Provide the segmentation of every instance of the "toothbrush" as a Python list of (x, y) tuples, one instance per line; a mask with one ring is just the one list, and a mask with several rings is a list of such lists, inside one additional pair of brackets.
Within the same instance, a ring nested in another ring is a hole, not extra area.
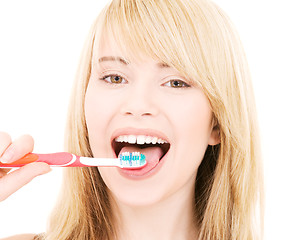
[(52, 167), (81, 167), (102, 166), (117, 167), (127, 169), (139, 169), (144, 167), (147, 163), (145, 159), (145, 155), (138, 152), (124, 152), (120, 154), (118, 158), (98, 158), (82, 157), (66, 152), (57, 152), (59, 153), (41, 154), (33, 153), (29, 153), (20, 159), (14, 162), (10, 163), (0, 163), (0, 168), (10, 168), (21, 167), (29, 163), (36, 162), (44, 162), (48, 164)]

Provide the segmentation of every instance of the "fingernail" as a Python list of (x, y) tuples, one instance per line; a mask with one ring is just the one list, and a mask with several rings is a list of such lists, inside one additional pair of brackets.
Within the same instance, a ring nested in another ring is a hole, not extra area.
[(12, 158), (13, 158), (14, 152), (12, 148), (8, 148), (4, 153), (0, 159), (1, 162), (4, 163), (10, 163)]

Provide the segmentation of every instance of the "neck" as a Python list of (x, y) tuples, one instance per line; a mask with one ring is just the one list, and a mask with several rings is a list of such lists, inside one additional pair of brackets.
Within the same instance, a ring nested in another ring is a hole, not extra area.
[(179, 191), (165, 199), (164, 199), (159, 202), (149, 206), (129, 206), (117, 202), (117, 207), (120, 214), (119, 235), (119, 239), (140, 240), (146, 239), (147, 240), (161, 239), (166, 240), (177, 239), (179, 240), (196, 239), (197, 233), (197, 228), (195, 223), (194, 210), (194, 188), (190, 186), (190, 194), (187, 194), (186, 188)]

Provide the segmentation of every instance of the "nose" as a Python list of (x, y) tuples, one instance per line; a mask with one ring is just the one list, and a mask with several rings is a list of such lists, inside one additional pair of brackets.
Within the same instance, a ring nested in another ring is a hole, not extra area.
[(158, 109), (157, 105), (154, 100), (154, 95), (153, 91), (148, 90), (144, 90), (144, 88), (140, 89), (134, 89), (129, 92), (122, 105), (121, 112), (121, 114), (128, 116), (140, 117), (151, 116), (156, 116), (158, 113)]

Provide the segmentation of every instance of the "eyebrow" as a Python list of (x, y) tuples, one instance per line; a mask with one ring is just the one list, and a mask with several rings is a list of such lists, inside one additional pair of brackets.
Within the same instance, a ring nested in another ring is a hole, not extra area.
[(127, 65), (130, 63), (124, 59), (120, 57), (110, 56), (106, 56), (104, 57), (99, 58), (98, 62), (99, 60), (99, 62), (110, 61), (117, 61), (125, 65)]
[(171, 67), (167, 64), (162, 62), (157, 64), (159, 68), (169, 68)]
[[(99, 60), (97, 61), (101, 62), (112, 61), (116, 61), (121, 63), (125, 65), (128, 65), (129, 63), (128, 61), (121, 57), (115, 56), (106, 56), (99, 58)], [(157, 63), (157, 66), (160, 68), (169, 68), (171, 67), (167, 64), (162, 62), (161, 63)]]

